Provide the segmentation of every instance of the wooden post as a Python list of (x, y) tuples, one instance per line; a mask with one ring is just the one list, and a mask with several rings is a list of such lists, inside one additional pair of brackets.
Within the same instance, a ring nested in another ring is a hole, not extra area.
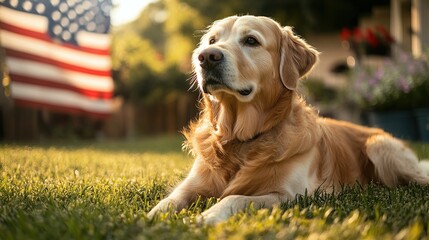
[(412, 34), (411, 39), (413, 56), (420, 57), (425, 47), (429, 47), (425, 45), (429, 39), (429, 31), (427, 28), (427, 24), (429, 24), (429, 18), (427, 15), (429, 12), (429, 4), (427, 0), (412, 0), (411, 13), (411, 22)]
[(133, 104), (129, 102), (125, 102), (122, 106), (124, 113), (124, 121), (125, 127), (124, 125), (125, 132), (125, 136), (127, 140), (131, 140), (135, 138), (136, 136), (136, 129), (135, 125), (136, 117), (134, 104)]
[(0, 105), (2, 113), (2, 125), (3, 131), (4, 137), (3, 135), (3, 140), (7, 141), (11, 141), (16, 140), (16, 136), (15, 115), (13, 103), (11, 98), (11, 94), (10, 87), (11, 82), (6, 65), (5, 60), (5, 55), (4, 50), (0, 47), (0, 81), (1, 79), (0, 88)]
[(0, 105), (2, 113), (2, 126), (4, 135), (2, 139), (6, 141), (27, 140), (33, 140), (39, 138), (38, 121), (37, 110), (29, 108), (18, 108), (13, 104), (11, 87), (12, 83), (10, 78), (6, 64), (6, 58), (4, 50), (0, 47), (0, 77), (1, 81), (0, 88)]
[(398, 44), (401, 44), (403, 41), (402, 17), (402, 12), (401, 5), (402, 1), (400, 0), (391, 0), (390, 13), (390, 31), (393, 37)]

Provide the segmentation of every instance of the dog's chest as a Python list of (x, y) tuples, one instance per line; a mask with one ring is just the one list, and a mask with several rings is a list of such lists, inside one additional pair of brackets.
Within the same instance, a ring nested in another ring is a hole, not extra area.
[(316, 157), (316, 153), (315, 149), (288, 159), (279, 160), (280, 155), (275, 148), (271, 148), (267, 146), (262, 146), (251, 148), (243, 144), (230, 150), (224, 159), (226, 165), (233, 164), (225, 179), (227, 183), (225, 187), (224, 195), (242, 194), (243, 195), (267, 194), (270, 192), (279, 192), (285, 194), (289, 197), (293, 197), (297, 194), (304, 194), (306, 190), (312, 192), (316, 189), (319, 184), (317, 177), (317, 172), (314, 165)]

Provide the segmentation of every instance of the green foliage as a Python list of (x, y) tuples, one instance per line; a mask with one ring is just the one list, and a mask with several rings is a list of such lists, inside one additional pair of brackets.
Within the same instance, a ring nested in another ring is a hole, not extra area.
[[(336, 195), (326, 193), (319, 191), (313, 196), (301, 195), (272, 209), (255, 210), (251, 205), (245, 212), (237, 214), (223, 223), (213, 226), (201, 226), (195, 223), (198, 214), (216, 203), (216, 199), (199, 200), (188, 208), (181, 211), (162, 214), (152, 221), (147, 220), (146, 213), (175, 186), (179, 180), (184, 178), (192, 163), (190, 157), (180, 151), (182, 137), (160, 137), (131, 142), (86, 142), (22, 145), (0, 145), (0, 239), (227, 239), (303, 239), (316, 238), (339, 239), (358, 239), (362, 238), (375, 239), (419, 239), (428, 237), (429, 207), (429, 186), (410, 185), (396, 188), (388, 188), (374, 184), (367, 187), (345, 187)], [(429, 158), (429, 145), (415, 144), (413, 146), (422, 158)]]
[(199, 15), (195, 10), (177, 0), (159, 0), (147, 6), (136, 21), (120, 27), (113, 32), (112, 55), (112, 61), (118, 93), (126, 98), (135, 102), (149, 103), (164, 101), (166, 95), (168, 96), (186, 94), (189, 87), (187, 80), (191, 71), (191, 54), (198, 40), (192, 36), (198, 30), (204, 27)]
[(349, 97), (355, 102), (363, 108), (367, 110), (376, 110), (380, 111), (391, 110), (399, 110), (417, 108), (425, 108), (429, 107), (429, 101), (426, 99), (429, 94), (429, 71), (428, 52), (423, 57), (416, 59), (406, 52), (399, 52), (394, 58), (386, 60), (383, 65), (373, 68), (366, 66), (358, 66), (352, 72), (352, 83), (349, 90)]
[(331, 104), (337, 100), (338, 98), (338, 90), (333, 87), (328, 86), (321, 80), (323, 79), (307, 79), (303, 81), (303, 85), (306, 92), (305, 95), (309, 102), (316, 102), (324, 104)]
[(189, 83), (185, 80), (189, 77), (187, 75), (177, 70), (176, 66), (172, 66), (165, 70), (164, 72), (157, 74), (149, 69), (144, 65), (137, 71), (141, 71), (140, 76), (145, 76), (142, 78), (131, 78), (130, 87), (134, 91), (130, 91), (130, 99), (134, 101), (142, 101), (147, 104), (155, 103), (161, 101), (166, 101), (171, 98), (175, 99), (178, 95), (186, 93), (189, 88)]

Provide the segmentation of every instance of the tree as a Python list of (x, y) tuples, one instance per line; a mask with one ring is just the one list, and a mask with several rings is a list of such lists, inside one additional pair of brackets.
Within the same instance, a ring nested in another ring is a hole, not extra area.
[(182, 92), (184, 95), (189, 87), (186, 81), (191, 71), (191, 57), (192, 51), (199, 40), (193, 36), (197, 29), (200, 29), (205, 25), (197, 11), (178, 0), (160, 0), (149, 5), (140, 15), (135, 21), (120, 28), (115, 30), (113, 34), (112, 57), (113, 68), (117, 74), (116, 82), (121, 85), (122, 93), (130, 97), (131, 100), (136, 101), (150, 102), (160, 100), (162, 94), (156, 94), (161, 93), (167, 94), (174, 91), (177, 96), (177, 91)]

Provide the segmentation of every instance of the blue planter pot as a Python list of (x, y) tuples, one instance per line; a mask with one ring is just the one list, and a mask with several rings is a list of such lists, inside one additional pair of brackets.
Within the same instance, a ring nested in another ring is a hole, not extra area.
[(429, 108), (421, 108), (423, 109), (418, 109), (414, 110), (414, 114), (416, 119), (419, 132), (420, 140), (423, 141), (429, 142)]
[(390, 133), (394, 136), (400, 138), (411, 140), (418, 140), (419, 135), (416, 120), (414, 116), (413, 111), (409, 110), (410, 111), (405, 110), (403, 111), (398, 111), (376, 112), (369, 112), (368, 119), (371, 126), (377, 127), (381, 128)]

